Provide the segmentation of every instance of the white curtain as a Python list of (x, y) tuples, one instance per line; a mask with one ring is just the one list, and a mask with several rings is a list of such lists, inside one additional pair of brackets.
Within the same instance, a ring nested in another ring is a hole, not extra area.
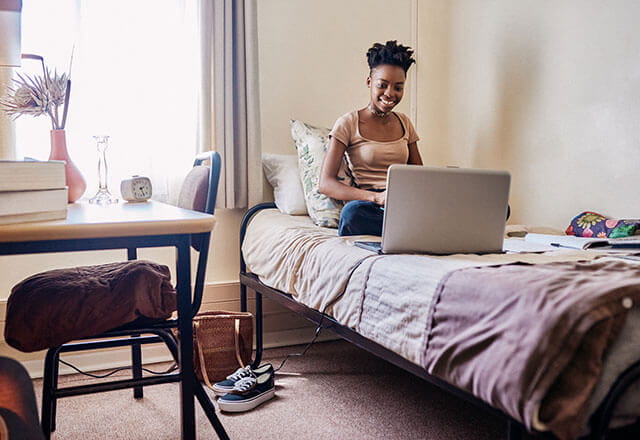
[[(30, 0), (23, 3), (23, 52), (41, 54), (49, 66), (60, 71), (71, 71), (71, 96), (66, 131), (70, 155), (87, 178), (88, 187), (84, 197), (91, 197), (97, 189), (97, 154), (93, 135), (105, 134), (111, 136), (107, 157), (109, 168), (109, 188), (114, 195), (119, 196), (119, 183), (122, 178), (136, 174), (149, 176), (153, 183), (155, 200), (173, 201), (182, 178), (189, 168), (198, 149), (198, 96), (200, 92), (198, 69), (198, 4), (192, 0)], [(16, 122), (17, 155), (43, 159), (48, 158), (50, 121), (44, 116), (33, 118), (22, 116)], [(42, 68), (36, 63), (27, 60), (18, 71), (37, 72)], [(73, 61), (70, 69), (72, 50)]]
[(199, 142), (201, 150), (214, 149), (221, 154), (223, 169), (218, 197), (218, 206), (226, 208), (245, 208), (262, 201), (262, 185), (259, 104), (257, 35), (257, 0), (200, 0), (201, 67), (203, 91), (200, 103), (200, 119)]

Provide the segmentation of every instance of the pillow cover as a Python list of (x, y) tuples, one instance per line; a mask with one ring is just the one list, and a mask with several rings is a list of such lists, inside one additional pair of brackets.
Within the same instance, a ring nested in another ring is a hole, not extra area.
[(600, 214), (593, 212), (587, 211), (581, 213), (572, 219), (565, 232), (568, 235), (572, 235), (584, 237), (613, 238), (620, 238), (634, 235), (638, 231), (640, 231), (640, 220), (636, 219), (610, 219)]
[(281, 212), (290, 215), (307, 215), (307, 209), (298, 166), (298, 158), (296, 155), (274, 154), (263, 154), (262, 159), (262, 163), (265, 176), (273, 189), (274, 199), (276, 205)]
[(318, 189), (321, 166), (327, 150), (329, 129), (312, 126), (297, 120), (290, 120), (292, 138), (297, 148), (300, 174), (306, 204), (309, 215), (314, 223), (319, 226), (337, 228), (343, 203), (320, 193)]

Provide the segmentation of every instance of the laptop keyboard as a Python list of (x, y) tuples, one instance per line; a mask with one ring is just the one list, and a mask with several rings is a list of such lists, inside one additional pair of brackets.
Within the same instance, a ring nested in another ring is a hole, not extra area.
[(378, 253), (382, 253), (381, 246), (381, 242), (377, 241), (356, 241), (354, 242), (355, 246), (368, 250)]

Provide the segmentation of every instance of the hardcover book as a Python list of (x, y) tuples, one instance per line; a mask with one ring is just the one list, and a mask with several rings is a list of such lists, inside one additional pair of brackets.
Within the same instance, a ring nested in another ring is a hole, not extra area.
[(20, 191), (33, 190), (62, 189), (66, 187), (65, 166), (65, 161), (6, 161), (2, 160), (0, 163), (0, 191)]
[(8, 215), (0, 216), (0, 225), (14, 224), (19, 223), (25, 223), (32, 222), (53, 220), (64, 219), (67, 217), (67, 208), (59, 210), (36, 212), (32, 213)]
[(22, 191), (6, 191), (0, 192), (0, 219), (4, 216), (11, 216), (16, 215), (66, 210), (67, 208), (67, 187), (61, 189)]

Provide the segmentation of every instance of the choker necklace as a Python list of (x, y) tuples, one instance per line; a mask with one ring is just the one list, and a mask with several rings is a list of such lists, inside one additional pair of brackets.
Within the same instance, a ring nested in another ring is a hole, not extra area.
[(391, 112), (385, 112), (375, 109), (370, 102), (367, 108), (373, 115), (377, 117), (384, 118), (388, 116)]

